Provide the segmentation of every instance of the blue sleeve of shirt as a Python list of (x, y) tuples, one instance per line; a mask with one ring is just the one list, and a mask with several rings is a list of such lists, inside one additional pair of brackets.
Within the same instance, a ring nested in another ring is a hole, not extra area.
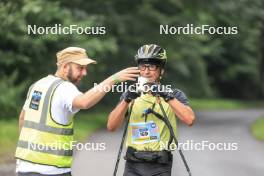
[(173, 89), (173, 93), (175, 98), (179, 101), (185, 105), (189, 105), (189, 102), (187, 96), (186, 97), (185, 93), (178, 89)]

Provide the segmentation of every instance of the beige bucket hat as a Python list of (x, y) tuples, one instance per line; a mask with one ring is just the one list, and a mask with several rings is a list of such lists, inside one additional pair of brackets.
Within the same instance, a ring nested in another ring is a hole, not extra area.
[(56, 54), (57, 58), (57, 64), (58, 66), (62, 64), (71, 62), (74, 63), (81, 65), (95, 64), (98, 63), (94, 60), (88, 57), (87, 53), (86, 55), (86, 50), (82, 48), (76, 47), (69, 47), (60, 51)]

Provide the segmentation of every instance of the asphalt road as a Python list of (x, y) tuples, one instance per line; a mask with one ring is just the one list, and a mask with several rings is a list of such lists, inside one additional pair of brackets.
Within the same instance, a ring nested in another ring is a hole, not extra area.
[[(251, 136), (249, 125), (257, 118), (264, 115), (264, 110), (238, 110), (236, 111), (221, 111), (203, 112), (197, 113), (197, 119), (195, 125), (191, 127), (188, 127), (182, 124), (178, 124), (179, 132), (179, 143), (186, 143), (191, 141), (196, 144), (206, 141), (207, 144), (212, 143), (211, 145), (222, 143), (229, 144), (234, 143), (238, 150), (225, 150), (227, 151), (210, 150), (208, 146), (203, 150), (184, 150), (185, 157), (191, 169), (193, 176), (263, 176), (264, 174), (264, 143), (256, 140)], [(111, 176), (113, 171), (121, 138), (122, 129), (114, 133), (110, 133), (105, 130), (100, 130), (90, 136), (87, 142), (87, 148), (92, 150), (85, 150), (75, 151), (74, 155), (73, 170), (73, 176)], [(187, 173), (181, 160), (178, 152), (174, 152), (173, 175), (182, 176), (187, 176)], [(0, 165), (0, 176), (14, 176), (14, 164), (9, 164), (7, 165)], [(122, 175), (124, 167), (124, 160), (121, 159), (118, 175)], [(107, 149), (102, 151), (95, 149), (103, 149)]]
[[(249, 176), (264, 176), (264, 143), (256, 140), (251, 136), (249, 125), (258, 117), (264, 114), (264, 110), (239, 110), (237, 111), (221, 111), (203, 112), (197, 113), (197, 119), (195, 125), (191, 127), (188, 127), (183, 124), (178, 124), (179, 132), (179, 142), (185, 145), (184, 153), (187, 161), (191, 169), (193, 176)], [(93, 134), (87, 141), (87, 148), (91, 150), (82, 150), (75, 153), (75, 157), (73, 165), (73, 176), (110, 176), (112, 175), (115, 162), (117, 155), (118, 149), (121, 139), (122, 129), (114, 133), (110, 133), (105, 130), (101, 130)], [(180, 158), (178, 152), (174, 152), (173, 175), (182, 176), (186, 176), (188, 175)], [(210, 145), (202, 150), (199, 147), (198, 150), (191, 150), (186, 148), (188, 141), (198, 146), (203, 142)], [(122, 175), (124, 167), (124, 159), (121, 160), (118, 175)], [(212, 150), (217, 145), (223, 148), (225, 144), (226, 150)], [(102, 151), (97, 149), (104, 149), (105, 146), (105, 150)], [(231, 147), (227, 145), (232, 145)]]

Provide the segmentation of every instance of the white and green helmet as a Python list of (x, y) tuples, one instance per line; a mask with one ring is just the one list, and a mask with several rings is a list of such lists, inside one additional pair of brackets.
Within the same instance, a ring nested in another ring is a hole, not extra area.
[(146, 44), (148, 45), (144, 45), (139, 48), (136, 55), (135, 54), (135, 59), (138, 65), (141, 62), (153, 62), (159, 64), (160, 66), (164, 66), (167, 60), (166, 50), (155, 44)]

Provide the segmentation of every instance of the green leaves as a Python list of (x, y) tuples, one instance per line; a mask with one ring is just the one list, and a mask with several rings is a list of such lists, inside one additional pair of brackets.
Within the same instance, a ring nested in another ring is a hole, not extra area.
[[(215, 97), (255, 99), (264, 96), (264, 43), (264, 19), (263, 0), (246, 0), (235, 2), (226, 0), (220, 1), (195, 1), (167, 0), (163, 1), (151, 0), (137, 0), (126, 2), (119, 0), (105, 1), (79, 0), (73, 2), (69, 0), (50, 0), (44, 1), (38, 0), (32, 1), (28, 0), (12, 1), (2, 0), (0, 4), (0, 76), (1, 84), (0, 91), (17, 91), (17, 94), (12, 93), (2, 96), (2, 103), (5, 96), (15, 98), (18, 102), (23, 100), (19, 94), (25, 94), (30, 83), (50, 73), (54, 73), (56, 69), (56, 52), (68, 46), (77, 46), (85, 48), (91, 58), (95, 58), (99, 63), (95, 66), (89, 66), (89, 74), (83, 85), (82, 90), (86, 90), (88, 85), (102, 80), (108, 75), (128, 66), (135, 65), (134, 56), (141, 45), (149, 43), (159, 44), (167, 50), (168, 58), (168, 63), (165, 70), (164, 81), (177, 86), (185, 91), (187, 95), (195, 97)], [(107, 29), (105, 35), (83, 35), (74, 34), (70, 35), (60, 34), (28, 34), (28, 25), (33, 25), (45, 27), (53, 26), (59, 23), (62, 27), (74, 24), (81, 26), (103, 26)], [(238, 35), (228, 35), (206, 34), (202, 35), (192, 34), (160, 34), (160, 25), (179, 26), (183, 27), (190, 23), (195, 26), (208, 25), (216, 27), (220, 26), (227, 27), (238, 27)], [(112, 103), (113, 97), (109, 96), (105, 99), (105, 103)], [(10, 103), (9, 107), (14, 108)], [(8, 88), (3, 86), (8, 84)]]
[(16, 78), (17, 78), (18, 72), (14, 72), (12, 75), (8, 76), (3, 76), (3, 74), (0, 78), (0, 92), (1, 90), (0, 97), (0, 106), (1, 118), (5, 118), (7, 119), (10, 117), (17, 117), (19, 112), (20, 108), (23, 104), (21, 100), (22, 98), (26, 98), (22, 96), (25, 89), (25, 84), (20, 83), (20, 84), (15, 86), (14, 87)]

